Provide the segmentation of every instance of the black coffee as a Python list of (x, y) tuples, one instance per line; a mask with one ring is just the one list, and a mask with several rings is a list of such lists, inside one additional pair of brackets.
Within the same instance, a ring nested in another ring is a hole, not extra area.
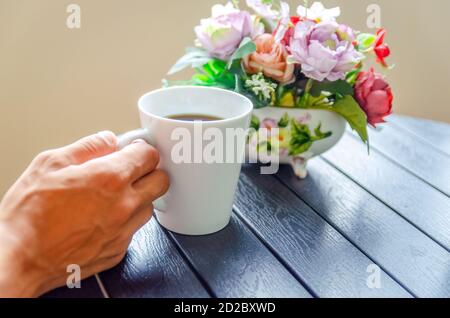
[(219, 121), (224, 119), (222, 118), (207, 115), (191, 114), (183, 114), (185, 115), (180, 115), (168, 116), (167, 118), (174, 120), (190, 122), (199, 121), (209, 122), (212, 121)]

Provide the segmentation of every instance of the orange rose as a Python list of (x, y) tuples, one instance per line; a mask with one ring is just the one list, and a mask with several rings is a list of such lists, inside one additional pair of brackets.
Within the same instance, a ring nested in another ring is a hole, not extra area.
[(243, 60), (244, 67), (247, 73), (252, 74), (256, 74), (261, 72), (267, 77), (274, 79), (282, 84), (286, 84), (294, 81), (294, 65), (287, 63), (288, 54), (286, 48), (280, 43), (276, 43), (273, 35), (269, 34), (263, 34), (256, 38), (255, 42), (257, 49), (254, 53), (245, 57)]

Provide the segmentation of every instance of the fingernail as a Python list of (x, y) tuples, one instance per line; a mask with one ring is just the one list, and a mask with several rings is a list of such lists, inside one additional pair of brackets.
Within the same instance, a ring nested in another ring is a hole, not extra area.
[(110, 131), (100, 131), (102, 132), (98, 132), (97, 135), (98, 135), (105, 138), (109, 138), (113, 136), (115, 136), (115, 134)]
[(100, 131), (102, 132), (98, 132), (97, 135), (98, 136), (108, 143), (111, 147), (117, 147), (117, 137), (113, 132), (109, 131)]
[(142, 139), (136, 139), (138, 140), (134, 140), (132, 143), (132, 144), (143, 143), (147, 144), (148, 143), (144, 140)]

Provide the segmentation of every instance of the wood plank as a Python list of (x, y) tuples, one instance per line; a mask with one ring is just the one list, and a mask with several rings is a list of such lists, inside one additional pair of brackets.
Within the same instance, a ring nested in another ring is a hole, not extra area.
[(387, 125), (378, 131), (369, 128), (370, 142), (372, 147), (378, 150), (391, 160), (394, 161), (434, 187), (446, 194), (448, 196), (450, 196), (450, 157), (427, 143), (421, 141), (413, 134), (392, 125)]
[(447, 154), (450, 155), (450, 124), (443, 123), (429, 120), (419, 119), (411, 117), (405, 116), (393, 115), (388, 118), (388, 122), (399, 126), (415, 134), (419, 139), (423, 139), (430, 143), (435, 147)]
[(257, 234), (262, 239), (279, 255), (290, 268), (293, 273), (303, 281), (316, 296), (323, 297), (410, 297), (411, 295), (382, 270), (381, 277), (384, 284), (382, 289), (370, 289), (367, 284), (368, 275), (367, 268), (374, 263), (294, 194), (273, 176), (259, 175), (259, 167), (244, 167), (238, 189), (238, 193), (236, 201), (236, 209)]
[(389, 160), (375, 150), (368, 155), (367, 147), (350, 135), (345, 135), (339, 144), (323, 156), (327, 161), (383, 202), (445, 247), (450, 251), (450, 199), (418, 178)]
[(62, 287), (46, 294), (41, 297), (44, 298), (104, 298), (100, 288), (97, 282), (95, 277), (91, 277), (86, 279), (81, 282), (81, 289), (70, 289), (67, 287)]
[(196, 277), (179, 253), (175, 246), (166, 235), (154, 218), (150, 223), (137, 233), (131, 245), (125, 260), (115, 268), (99, 275), (110, 297), (115, 298), (188, 298), (209, 297), (209, 294)]
[(242, 297), (251, 298), (310, 298), (311, 296), (306, 290), (270, 252), (250, 231), (238, 218), (234, 216), (229, 226), (220, 232), (212, 235), (200, 237), (194, 237), (172, 234), (174, 238), (195, 268), (216, 296), (220, 298), (238, 298)]
[(311, 162), (309, 168), (309, 177), (305, 180), (299, 180), (293, 173), (291, 168), (286, 166), (282, 167), (278, 175), (280, 180), (296, 193), (310, 206), (366, 254), (415, 295), (421, 297), (450, 297), (450, 276), (448, 272), (450, 265), (450, 253), (389, 208), (334, 168), (319, 158)]

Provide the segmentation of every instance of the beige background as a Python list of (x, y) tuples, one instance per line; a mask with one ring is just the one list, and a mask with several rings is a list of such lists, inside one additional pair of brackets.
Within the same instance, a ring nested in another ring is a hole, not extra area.
[[(193, 28), (202, 17), (209, 16), (210, 6), (217, 1), (197, 0), (0, 0), (0, 182), (0, 196), (40, 150), (66, 144), (84, 135), (107, 129), (119, 132), (138, 126), (136, 102), (140, 95), (160, 86), (160, 81), (173, 63), (183, 52), (184, 47), (191, 44), (194, 38)], [(447, 32), (450, 18), (450, 1), (446, 0), (377, 0), (322, 1), (329, 6), (339, 4), (343, 10), (342, 20), (362, 31), (366, 30), (366, 6), (373, 2), (382, 6), (382, 23), (389, 30), (388, 39), (393, 51), (393, 59), (397, 65), (390, 78), (396, 95), (395, 107), (398, 113), (407, 114), (450, 122), (450, 107), (446, 95), (450, 81), (450, 39)], [(69, 3), (78, 3), (82, 9), (82, 29), (70, 31), (66, 26), (66, 8)], [(299, 4), (300, 0), (288, 2)]]

